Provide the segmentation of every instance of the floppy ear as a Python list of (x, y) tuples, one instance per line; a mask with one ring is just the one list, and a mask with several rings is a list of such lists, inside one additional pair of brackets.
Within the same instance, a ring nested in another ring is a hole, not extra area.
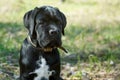
[(32, 11), (32, 10), (26, 13), (25, 14), (23, 18), (23, 22), (25, 27), (29, 30), (30, 26), (30, 18)]
[(29, 30), (29, 34), (31, 38), (32, 36), (34, 38), (36, 33), (35, 32), (35, 24), (36, 26), (35, 19), (36, 15), (38, 12), (38, 8), (36, 7), (35, 9), (30, 11), (26, 13), (25, 13), (24, 18), (23, 22), (24, 20), (24, 26)]
[(67, 23), (65, 15), (61, 12), (60, 13), (62, 21), (62, 33), (64, 36), (64, 28), (65, 28)]

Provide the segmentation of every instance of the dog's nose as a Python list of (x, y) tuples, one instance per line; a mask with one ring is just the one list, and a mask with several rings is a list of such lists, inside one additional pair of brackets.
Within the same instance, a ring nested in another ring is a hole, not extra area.
[(54, 30), (53, 29), (49, 30), (49, 32), (50, 35), (54, 35), (58, 34), (58, 30)]

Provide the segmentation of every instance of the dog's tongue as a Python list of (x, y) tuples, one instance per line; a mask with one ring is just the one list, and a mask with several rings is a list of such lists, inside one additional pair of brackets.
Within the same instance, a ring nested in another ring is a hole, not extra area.
[(62, 50), (66, 53), (68, 53), (66, 49), (64, 47), (60, 46), (61, 47), (57, 47)]

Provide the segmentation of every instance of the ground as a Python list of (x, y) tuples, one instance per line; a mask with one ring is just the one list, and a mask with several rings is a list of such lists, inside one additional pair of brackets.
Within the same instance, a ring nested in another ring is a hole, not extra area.
[(22, 42), (27, 35), (27, 31), (24, 26), (23, 23), (23, 15), (29, 10), (34, 9), (35, 6), (49, 5), (57, 7), (66, 15), (67, 19), (67, 25), (65, 31), (65, 36), (62, 37), (63, 45), (68, 51), (70, 53), (66, 54), (63, 51), (59, 50), (60, 51), (62, 67), (61, 66), (62, 72), (61, 76), (63, 76), (65, 80), (120, 80), (120, 27), (120, 1), (118, 0), (69, 0), (65, 0), (65, 2), (61, 3), (60, 0), (55, 0), (51, 1), (47, 0), (40, 1), (40, 0), (33, 1), (25, 0), (2, 0), (4, 1), (0, 1), (0, 80), (15, 80), (19, 75), (19, 66), (18, 62), (19, 58), (19, 52)]

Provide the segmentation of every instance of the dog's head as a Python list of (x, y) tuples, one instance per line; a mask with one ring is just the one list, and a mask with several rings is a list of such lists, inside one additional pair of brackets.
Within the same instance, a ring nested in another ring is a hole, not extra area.
[(64, 29), (66, 25), (66, 19), (65, 15), (56, 8), (49, 6), (45, 6), (38, 8), (36, 7), (35, 9), (28, 12), (24, 15), (24, 23), (25, 27), (29, 30), (29, 35), (32, 40), (33, 41), (37, 42), (36, 45), (42, 47), (42, 48), (49, 47), (57, 47), (61, 46), (62, 42), (61, 41), (61, 37), (62, 33), (64, 36)]

